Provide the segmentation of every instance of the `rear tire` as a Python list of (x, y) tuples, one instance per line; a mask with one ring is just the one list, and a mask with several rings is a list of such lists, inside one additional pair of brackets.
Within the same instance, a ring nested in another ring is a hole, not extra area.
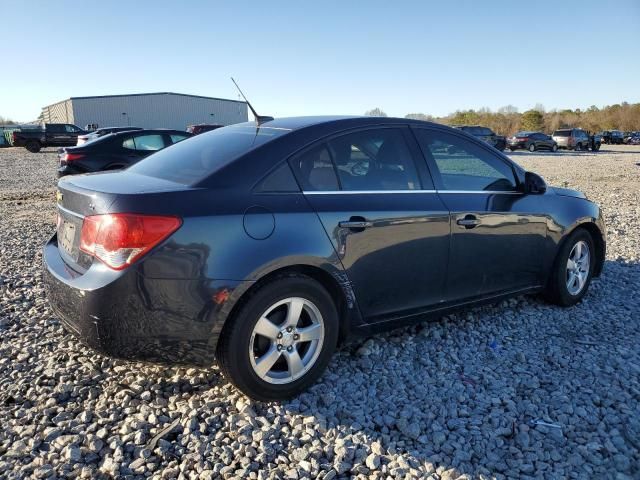
[[(594, 244), (593, 240), (588, 231), (578, 228), (568, 236), (561, 246), (553, 265), (543, 296), (548, 302), (565, 307), (571, 306), (579, 302), (587, 292), (594, 270), (596, 259)], [(586, 247), (587, 252), (582, 261), (575, 261), (578, 245), (583, 252)], [(572, 258), (572, 263), (568, 262)]]
[(37, 153), (41, 150), (41, 146), (39, 142), (35, 141), (29, 141), (25, 144), (25, 148), (30, 152), (33, 153)]
[[(304, 275), (291, 274), (278, 277), (253, 292), (225, 326), (219, 340), (216, 355), (220, 367), (225, 377), (239, 390), (250, 398), (261, 401), (276, 401), (288, 399), (302, 392), (317, 380), (324, 371), (329, 362), (338, 340), (339, 321), (336, 307), (332, 298), (325, 288), (317, 281)], [(313, 340), (302, 340), (307, 337)]]
[(579, 143), (575, 146), (574, 151), (581, 151), (582, 149), (582, 145)]
[(552, 152), (555, 152), (553, 153), (557, 152), (558, 148), (557, 144), (554, 144), (552, 147)]

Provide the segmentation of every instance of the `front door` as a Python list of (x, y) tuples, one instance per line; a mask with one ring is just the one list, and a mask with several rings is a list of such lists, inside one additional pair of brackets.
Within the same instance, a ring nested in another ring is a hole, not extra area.
[(512, 291), (541, 285), (543, 255), (546, 233), (547, 217), (539, 214), (539, 204), (533, 196), (522, 193), (512, 166), (498, 154), (478, 142), (456, 134), (437, 129), (415, 129), (417, 138), (430, 166), (440, 197), (451, 213), (451, 250), (447, 286), (447, 299), (451, 301)]
[(303, 187), (306, 198), (317, 213), (343, 265), (361, 311), (367, 322), (372, 323), (418, 312), (426, 307), (442, 302), (443, 298), (449, 247), (450, 224), (448, 211), (436, 193), (423, 161), (417, 167), (415, 160), (419, 151), (407, 127), (367, 129), (338, 136), (316, 145), (293, 158), (292, 165)]

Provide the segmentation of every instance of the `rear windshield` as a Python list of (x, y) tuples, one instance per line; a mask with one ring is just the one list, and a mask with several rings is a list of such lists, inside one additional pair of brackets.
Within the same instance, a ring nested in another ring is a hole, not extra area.
[(565, 137), (569, 137), (571, 134), (571, 130), (556, 130), (553, 134), (553, 136)]
[(535, 132), (519, 132), (515, 134), (515, 137), (527, 137), (533, 134)]
[(140, 174), (163, 179), (187, 185), (194, 184), (222, 168), (249, 151), (289, 132), (289, 130), (264, 127), (257, 127), (255, 123), (250, 122), (217, 129), (185, 140), (151, 155), (132, 166), (127, 170)]

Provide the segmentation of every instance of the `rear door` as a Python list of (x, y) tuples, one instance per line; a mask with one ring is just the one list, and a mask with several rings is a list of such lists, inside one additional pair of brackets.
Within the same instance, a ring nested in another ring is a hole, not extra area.
[(456, 134), (437, 129), (416, 128), (415, 133), (433, 174), (435, 184), (441, 197), (451, 214), (451, 249), (446, 291), (448, 300), (452, 301), (517, 290), (541, 284), (542, 265), (546, 227), (546, 217), (539, 212), (539, 201), (519, 191), (517, 178), (511, 165), (497, 153), (476, 142)]
[(309, 202), (317, 213), (344, 267), (361, 312), (369, 323), (381, 322), (400, 315), (410, 315), (442, 301), (449, 250), (449, 213), (433, 188), (433, 184), (415, 141), (406, 126), (365, 129), (339, 135), (314, 145), (291, 159), (291, 164)]
[(53, 146), (68, 146), (71, 138), (68, 132), (67, 132), (64, 124), (47, 124), (46, 127), (46, 136), (47, 144)]

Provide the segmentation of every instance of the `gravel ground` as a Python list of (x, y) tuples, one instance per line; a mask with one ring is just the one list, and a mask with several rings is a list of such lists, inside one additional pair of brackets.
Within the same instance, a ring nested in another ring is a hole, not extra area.
[(168, 368), (111, 360), (94, 353), (66, 334), (46, 303), (40, 278), (40, 246), (54, 229), (55, 153), (28, 154), (24, 149), (0, 149), (0, 461), (0, 478), (316, 478), (616, 478), (640, 478), (640, 147), (607, 147), (599, 153), (511, 154), (518, 163), (543, 175), (552, 184), (580, 189), (603, 206), (609, 231), (606, 267), (581, 304), (567, 310), (551, 306), (534, 297), (522, 297), (418, 326), (352, 342), (339, 349), (321, 382), (295, 400), (281, 405), (252, 403), (234, 391), (214, 367), (207, 370)]

